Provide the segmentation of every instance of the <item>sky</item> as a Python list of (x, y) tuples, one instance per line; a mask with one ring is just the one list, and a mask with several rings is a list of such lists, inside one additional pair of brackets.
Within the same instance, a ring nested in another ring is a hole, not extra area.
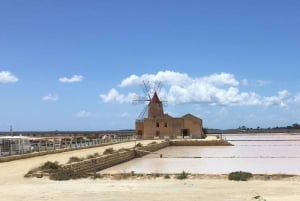
[(153, 90), (157, 81), (162, 84), (158, 94), (165, 104), (164, 111), (172, 116), (177, 117), (190, 113), (203, 119), (204, 127), (225, 129), (243, 126), (254, 128), (266, 128), (300, 123), (300, 81), (299, 77), (300, 61), (300, 1), (296, 0), (196, 0), (151, 0), (108, 0), (0, 0), (0, 131), (8, 131), (12, 125), (14, 130), (33, 131), (76, 130), (105, 130), (134, 129), (136, 120), (147, 103), (133, 104), (133, 100), (145, 94), (142, 85), (146, 81)]

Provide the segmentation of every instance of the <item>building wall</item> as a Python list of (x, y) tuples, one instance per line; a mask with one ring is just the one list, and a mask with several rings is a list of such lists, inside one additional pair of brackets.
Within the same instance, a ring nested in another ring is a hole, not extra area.
[(144, 122), (140, 120), (136, 121), (136, 134), (138, 139), (141, 139), (144, 134)]
[(166, 136), (170, 138), (177, 138), (177, 136), (182, 136), (182, 133), (184, 129), (188, 130), (188, 135), (194, 138), (200, 138), (203, 133), (202, 128), (202, 120), (192, 115), (185, 115), (184, 117), (180, 118), (173, 118), (167, 115), (163, 116), (165, 117), (157, 118), (146, 118), (142, 121), (136, 123), (136, 129), (137, 134), (142, 131), (143, 136), (139, 136), (143, 139), (153, 139), (154, 137), (165, 138)]
[(160, 103), (161, 104), (153, 104), (151, 102), (148, 108), (148, 117), (150, 118), (154, 118), (164, 116), (163, 107), (164, 106)]
[(146, 139), (153, 139), (153, 137), (162, 137), (170, 135), (171, 131), (172, 133), (171, 123), (171, 119), (169, 118), (145, 118), (144, 121), (144, 134), (143, 138)]
[(201, 138), (202, 134), (203, 136), (203, 132), (202, 128), (203, 128), (202, 124), (202, 120), (192, 115), (186, 115), (183, 117), (184, 121), (184, 129), (188, 129), (189, 131), (189, 135), (194, 138)]
[(184, 126), (184, 122), (182, 118), (172, 118), (171, 124), (170, 125), (172, 130), (170, 134), (170, 136), (173, 136), (171, 137), (176, 138), (177, 136), (181, 136), (182, 134), (182, 129)]

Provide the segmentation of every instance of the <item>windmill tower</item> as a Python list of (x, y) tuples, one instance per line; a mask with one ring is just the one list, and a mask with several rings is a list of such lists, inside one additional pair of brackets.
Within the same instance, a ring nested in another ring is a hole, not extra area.
[(147, 103), (147, 104), (142, 111), (138, 117), (138, 120), (141, 120), (145, 118), (153, 118), (160, 117), (164, 116), (163, 103), (166, 101), (161, 101), (158, 96), (158, 92), (160, 91), (162, 84), (161, 86), (161, 82), (159, 82), (155, 83), (153, 88), (151, 88), (149, 83), (144, 81), (143, 82), (142, 89), (143, 89), (145, 96), (146, 97), (136, 97), (135, 101), (134, 99), (133, 102), (134, 104), (143, 103)]
[(161, 102), (158, 96), (156, 91), (155, 91), (148, 105), (148, 118), (150, 118), (163, 117), (164, 115), (163, 105), (162, 100)]

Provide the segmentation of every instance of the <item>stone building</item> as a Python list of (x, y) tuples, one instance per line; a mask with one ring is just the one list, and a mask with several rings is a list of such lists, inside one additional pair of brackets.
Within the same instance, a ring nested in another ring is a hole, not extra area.
[(168, 138), (203, 138), (204, 136), (203, 130), (202, 119), (199, 118), (191, 114), (187, 114), (179, 118), (175, 118), (169, 115), (164, 113), (163, 104), (160, 100), (156, 92), (154, 94), (150, 100), (148, 106), (148, 115), (144, 118), (136, 121), (136, 134), (139, 139)]

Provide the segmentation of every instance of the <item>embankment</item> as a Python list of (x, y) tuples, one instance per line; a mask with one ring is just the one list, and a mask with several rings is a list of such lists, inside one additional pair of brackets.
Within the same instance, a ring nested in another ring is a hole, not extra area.
[(169, 146), (169, 142), (165, 141), (164, 142), (158, 143), (154, 143), (141, 147), (135, 149), (131, 149), (124, 151), (101, 156), (96, 158), (86, 160), (70, 164), (64, 165), (63, 168), (66, 169), (72, 170), (78, 172), (92, 172), (99, 171), (104, 169), (133, 159), (136, 157), (140, 157), (149, 153), (150, 152), (156, 151), (162, 148)]
[(233, 146), (232, 144), (227, 141), (223, 140), (173, 140), (171, 141), (170, 142), (170, 146)]

